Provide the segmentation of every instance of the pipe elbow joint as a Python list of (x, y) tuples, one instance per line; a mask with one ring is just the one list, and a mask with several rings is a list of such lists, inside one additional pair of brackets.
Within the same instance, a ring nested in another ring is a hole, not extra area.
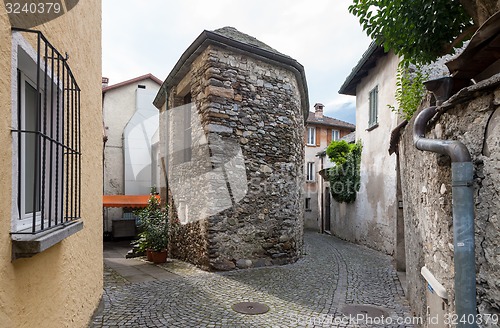
[(423, 151), (429, 151), (441, 154), (448, 155), (451, 159), (452, 162), (470, 162), (471, 158), (470, 154), (466, 146), (459, 141), (453, 140), (449, 140), (431, 139), (425, 138), (425, 131), (427, 123), (436, 113), (437, 106), (432, 106), (421, 111), (418, 115), (415, 120), (413, 132), (413, 143), (416, 148)]

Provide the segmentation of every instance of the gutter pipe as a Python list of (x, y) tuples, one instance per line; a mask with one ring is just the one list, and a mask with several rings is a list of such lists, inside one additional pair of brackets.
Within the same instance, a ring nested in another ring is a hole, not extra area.
[(476, 328), (476, 305), (476, 278), (475, 255), (474, 228), (473, 168), (471, 157), (467, 147), (459, 141), (432, 139), (425, 138), (426, 123), (437, 113), (437, 107), (449, 98), (453, 82), (451, 77), (436, 79), (425, 83), (426, 88), (436, 96), (436, 105), (425, 109), (417, 116), (414, 124), (413, 135), (414, 144), (417, 149), (447, 155), (451, 158), (452, 182), (452, 203), (454, 247), (454, 266), (455, 276), (454, 280), (455, 300), (458, 328)]

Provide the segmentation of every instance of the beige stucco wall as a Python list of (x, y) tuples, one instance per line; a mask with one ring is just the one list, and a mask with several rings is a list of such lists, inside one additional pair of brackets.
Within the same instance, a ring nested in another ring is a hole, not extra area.
[[(397, 203), (396, 194), (396, 156), (388, 153), (391, 131), (398, 125), (398, 116), (388, 108), (388, 105), (396, 106), (394, 95), (396, 87), (396, 74), (399, 60), (392, 52), (378, 61), (376, 66), (370, 71), (368, 76), (361, 81), (356, 90), (356, 140), (361, 140), (363, 146), (360, 170), (361, 178), (361, 185), (355, 202), (351, 204), (340, 204), (332, 200), (332, 232), (343, 239), (357, 242), (392, 255), (395, 251)], [(368, 132), (369, 108), (369, 92), (378, 85), (378, 127)]]
[(41, 31), (56, 48), (69, 54), (69, 64), (81, 89), (82, 195), (81, 213), (84, 221), (84, 229), (34, 257), (11, 261), (11, 241), (9, 232), (11, 228), (12, 163), (11, 134), (10, 130), (12, 126), (11, 109), (11, 38), (10, 25), (4, 6), (0, 6), (0, 69), (3, 73), (0, 82), (0, 143), (0, 185), (2, 192), (0, 199), (0, 325), (5, 328), (16, 327), (86, 327), (91, 316), (99, 301), (102, 291), (102, 174), (102, 131), (101, 108), (101, 0), (82, 0), (69, 12), (54, 20), (34, 28)]

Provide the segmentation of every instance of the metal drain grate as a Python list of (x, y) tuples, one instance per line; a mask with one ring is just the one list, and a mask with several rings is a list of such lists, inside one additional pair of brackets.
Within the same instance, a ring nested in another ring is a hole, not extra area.
[(266, 305), (261, 303), (253, 302), (240, 302), (242, 303), (237, 303), (231, 306), (232, 309), (236, 312), (244, 314), (254, 315), (259, 314), (263, 314), (269, 311), (271, 309)]
[(374, 318), (379, 318), (383, 317), (386, 318), (390, 315), (388, 312), (377, 307), (369, 305), (362, 305), (356, 304), (358, 305), (344, 305), (342, 308), (342, 313), (347, 316), (355, 317)]

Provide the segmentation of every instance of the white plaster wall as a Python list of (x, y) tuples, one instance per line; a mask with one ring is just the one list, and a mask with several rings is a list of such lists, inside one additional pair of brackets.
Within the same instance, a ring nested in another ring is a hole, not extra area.
[[(125, 194), (125, 189), (124, 176), (125, 178), (123, 143), (123, 134), (125, 127), (136, 111), (136, 92), (138, 84), (146, 86), (146, 90), (156, 94), (159, 89), (159, 84), (149, 79), (138, 82), (107, 91), (104, 96), (103, 103), (103, 116), (106, 133), (108, 138), (104, 152), (104, 194), (115, 195)], [(111, 230), (111, 219), (122, 217), (122, 210), (119, 208), (110, 208), (105, 210), (105, 230)], [(148, 188), (147, 193), (150, 193)]]
[[(397, 210), (396, 187), (396, 156), (388, 153), (391, 131), (398, 125), (398, 116), (388, 108), (389, 104), (397, 107), (394, 95), (396, 87), (396, 74), (399, 61), (398, 57), (391, 53), (381, 59), (367, 77), (358, 85), (356, 103), (357, 140), (361, 139), (363, 146), (361, 165), (361, 186), (356, 203), (356, 216), (355, 221), (359, 227), (357, 231), (357, 239), (363, 241), (368, 245), (386, 252), (390, 254), (394, 253), (395, 245), (396, 218)], [(378, 84), (378, 127), (367, 132), (369, 112), (369, 92)]]
[[(160, 150), (159, 152), (160, 144), (160, 132), (159, 127), (156, 131), (151, 140), (152, 145), (151, 150), (152, 151), (151, 158), (151, 186), (155, 186), (158, 193), (160, 190), (160, 179), (161, 169)], [(160, 119), (159, 110), (158, 113), (158, 122)]]
[[(388, 153), (391, 131), (398, 125), (398, 115), (389, 109), (388, 105), (396, 106), (394, 95), (396, 87), (396, 75), (399, 60), (394, 54), (390, 53), (379, 60), (376, 67), (371, 70), (368, 76), (361, 81), (356, 90), (356, 139), (361, 140), (363, 148), (360, 171), (361, 175), (361, 186), (354, 204), (342, 204), (332, 201), (332, 231), (342, 238), (360, 243), (392, 255), (395, 250), (397, 205), (396, 190), (396, 156)], [(369, 92), (378, 84), (378, 127), (368, 132), (369, 108)]]
[(158, 129), (159, 121), (159, 113), (152, 103), (158, 91), (159, 90), (136, 89), (136, 111), (127, 124), (123, 132), (124, 140), (124, 162), (125, 184), (125, 194), (130, 195), (140, 195), (148, 194), (152, 185), (151, 176), (152, 152), (152, 140), (155, 133)]

